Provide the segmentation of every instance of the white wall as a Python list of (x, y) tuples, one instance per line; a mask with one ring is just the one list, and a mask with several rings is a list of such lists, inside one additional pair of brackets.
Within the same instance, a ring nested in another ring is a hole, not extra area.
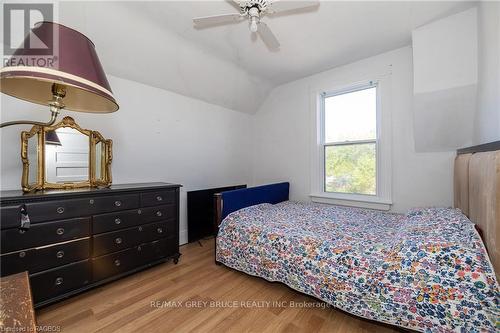
[(474, 117), (476, 113), (477, 101), (478, 67), (478, 31), (477, 8), (474, 7), (462, 12), (434, 21), (412, 31), (414, 91), (413, 102), (415, 148), (417, 152), (434, 152), (449, 151), (472, 145), (474, 133)]
[[(102, 115), (95, 115), (71, 112), (63, 112), (73, 117), (82, 127), (100, 131), (105, 137), (113, 139), (114, 144), (113, 149), (114, 156), (112, 168), (114, 183), (151, 182), (161, 181), (179, 183), (184, 186), (181, 191), (181, 242), (187, 241), (186, 203), (186, 191), (210, 187), (244, 183), (248, 183), (251, 175), (250, 170), (250, 115), (234, 111), (166, 91), (112, 76), (108, 76), (112, 88), (121, 107), (117, 113)], [(17, 126), (1, 129), (1, 189), (19, 189), (21, 176), (20, 143), (20, 132), (31, 126)], [(49, 115), (47, 108), (12, 98), (2, 94), (1, 107), (2, 121), (24, 118), (46, 121)]]
[(310, 159), (311, 152), (310, 113), (309, 92), (310, 88), (332, 81), (337, 81), (354, 76), (377, 71), (381, 68), (392, 66), (392, 96), (391, 100), (392, 120), (392, 191), (393, 211), (402, 212), (413, 206), (450, 206), (452, 202), (452, 181), (454, 152), (428, 153), (415, 153), (412, 104), (413, 88), (412, 51), (410, 47), (406, 47), (337, 68), (283, 85), (273, 90), (254, 117), (254, 137), (253, 180), (256, 185), (278, 181), (291, 181), (291, 200), (309, 201), (310, 187)]
[(478, 97), (478, 109), (476, 117), (475, 130), (475, 141), (477, 144), (500, 140), (500, 2), (490, 2), (482, 1), (479, 6), (479, 74)]

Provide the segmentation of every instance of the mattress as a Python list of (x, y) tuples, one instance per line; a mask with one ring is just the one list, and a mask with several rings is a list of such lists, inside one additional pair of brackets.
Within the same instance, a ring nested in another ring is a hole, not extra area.
[(444, 208), (424, 208), (411, 210), (406, 214), (395, 214), (371, 210), (328, 205), (285, 201), (276, 205), (262, 204), (242, 209), (232, 213), (223, 220), (217, 238), (216, 260), (231, 268), (272, 281), (279, 281), (298, 291), (315, 297), (354, 315), (423, 332), (495, 332), (500, 328), (499, 287), (485, 248), (473, 224), (459, 210)]

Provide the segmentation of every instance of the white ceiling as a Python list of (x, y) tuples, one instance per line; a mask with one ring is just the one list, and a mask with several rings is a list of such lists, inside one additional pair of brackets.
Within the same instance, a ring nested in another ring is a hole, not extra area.
[(203, 29), (195, 29), (190, 20), (194, 17), (236, 12), (234, 7), (225, 1), (202, 1), (100, 2), (62, 2), (59, 6), (59, 21), (83, 32), (93, 40), (105, 70), (110, 74), (172, 91), (235, 110), (251, 113), (255, 112), (273, 87), (278, 85), (341, 65), (411, 44), (411, 31), (418, 26), (476, 5), (476, 2), (456, 1), (408, 1), (396, 2), (322, 1), (320, 7), (312, 11), (299, 11), (293, 15), (268, 17), (264, 19), (281, 42), (281, 50), (273, 52), (267, 49), (263, 42), (250, 33), (246, 22)]

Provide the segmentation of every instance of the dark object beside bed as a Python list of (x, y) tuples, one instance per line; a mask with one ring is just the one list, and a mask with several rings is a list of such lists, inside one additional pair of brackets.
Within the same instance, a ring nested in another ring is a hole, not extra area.
[(221, 192), (214, 195), (215, 215), (215, 219), (214, 223), (217, 228), (222, 220), (231, 213), (243, 208), (264, 203), (277, 204), (277, 203), (289, 200), (289, 182), (279, 183), (259, 186), (246, 189), (241, 189), (230, 191)]
[(222, 187), (191, 191), (187, 191), (187, 206), (188, 228), (188, 242), (193, 242), (211, 236), (215, 236), (217, 230), (212, 223), (214, 218), (215, 210), (213, 203), (213, 194), (228, 191), (246, 188), (246, 183), (245, 185), (241, 185)]

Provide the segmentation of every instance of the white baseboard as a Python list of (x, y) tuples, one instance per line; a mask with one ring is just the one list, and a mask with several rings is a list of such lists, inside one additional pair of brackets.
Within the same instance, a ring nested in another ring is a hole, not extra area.
[(187, 244), (188, 242), (188, 230), (186, 229), (179, 231), (179, 241), (180, 245)]

